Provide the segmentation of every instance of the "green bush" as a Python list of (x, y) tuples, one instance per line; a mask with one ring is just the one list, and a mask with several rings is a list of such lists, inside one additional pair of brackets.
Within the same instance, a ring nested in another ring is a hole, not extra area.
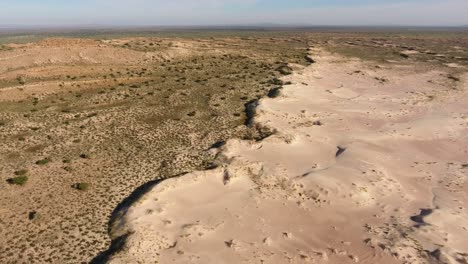
[(16, 176), (18, 177), (11, 178), (6, 181), (10, 184), (18, 185), (22, 185), (21, 186), (25, 184), (26, 184), (26, 183), (28, 179), (28, 177), (26, 176)]
[(49, 163), (51, 161), (50, 158), (45, 158), (41, 160), (39, 160), (35, 163), (38, 165), (45, 165)]
[(81, 191), (85, 191), (89, 189), (89, 184), (87, 183), (77, 183), (72, 186), (72, 187), (76, 189)]

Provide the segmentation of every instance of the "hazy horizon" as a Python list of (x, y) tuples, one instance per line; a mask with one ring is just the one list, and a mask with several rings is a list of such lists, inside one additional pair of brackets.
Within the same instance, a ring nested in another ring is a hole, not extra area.
[(49, 0), (42, 1), (24, 0), (10, 1), (0, 0), (2, 7), (0, 11), (0, 28), (11, 27), (71, 27), (95, 25), (103, 27), (133, 26), (137, 27), (154, 26), (173, 26), (177, 27), (198, 26), (238, 26), (261, 25), (288, 26), (438, 26), (443, 27), (468, 25), (468, 1), (462, 0), (449, 0), (445, 1), (423, 0), (394, 1), (390, 2), (382, 0), (312, 0), (298, 0), (291, 3), (277, 0), (197, 0), (175, 0), (171, 2), (157, 0), (153, 1), (147, 0), (93, 0), (71, 1)]

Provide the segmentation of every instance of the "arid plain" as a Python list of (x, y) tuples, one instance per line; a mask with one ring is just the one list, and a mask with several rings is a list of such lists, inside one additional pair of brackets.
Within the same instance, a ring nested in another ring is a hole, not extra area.
[(463, 32), (425, 32), (415, 33), (379, 32), (268, 32), (227, 32), (179, 33), (172, 35), (65, 37), (57, 36), (17, 42), (10, 39), (0, 46), (0, 257), (3, 263), (417, 263), (468, 263), (468, 213), (467, 209), (468, 133), (468, 34)]

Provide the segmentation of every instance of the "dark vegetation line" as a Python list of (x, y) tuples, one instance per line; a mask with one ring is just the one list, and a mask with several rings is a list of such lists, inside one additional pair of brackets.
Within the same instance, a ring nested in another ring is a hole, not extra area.
[[(111, 215), (110, 219), (108, 223), (108, 229), (109, 235), (112, 228), (118, 219), (126, 214), (128, 210), (132, 204), (140, 199), (158, 184), (165, 181), (161, 179), (157, 179), (146, 183), (139, 187), (129, 196), (122, 201), (114, 210)], [(126, 232), (126, 234), (121, 235), (111, 241), (111, 245), (107, 250), (100, 253), (89, 262), (93, 264), (107, 263), (113, 255), (121, 250), (130, 234)], [(177, 175), (173, 177), (178, 177)]]

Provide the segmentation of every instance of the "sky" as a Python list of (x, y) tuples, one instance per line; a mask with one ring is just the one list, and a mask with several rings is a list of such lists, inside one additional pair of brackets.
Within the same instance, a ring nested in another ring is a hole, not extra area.
[(317, 0), (0, 0), (0, 26), (23, 25), (27, 26), (42, 25), (62, 26), (81, 25), (122, 26), (183, 26), (272, 24), (277, 25), (341, 25), (354, 26), (359, 25), (382, 26), (451, 26), (468, 25), (468, 0)]

